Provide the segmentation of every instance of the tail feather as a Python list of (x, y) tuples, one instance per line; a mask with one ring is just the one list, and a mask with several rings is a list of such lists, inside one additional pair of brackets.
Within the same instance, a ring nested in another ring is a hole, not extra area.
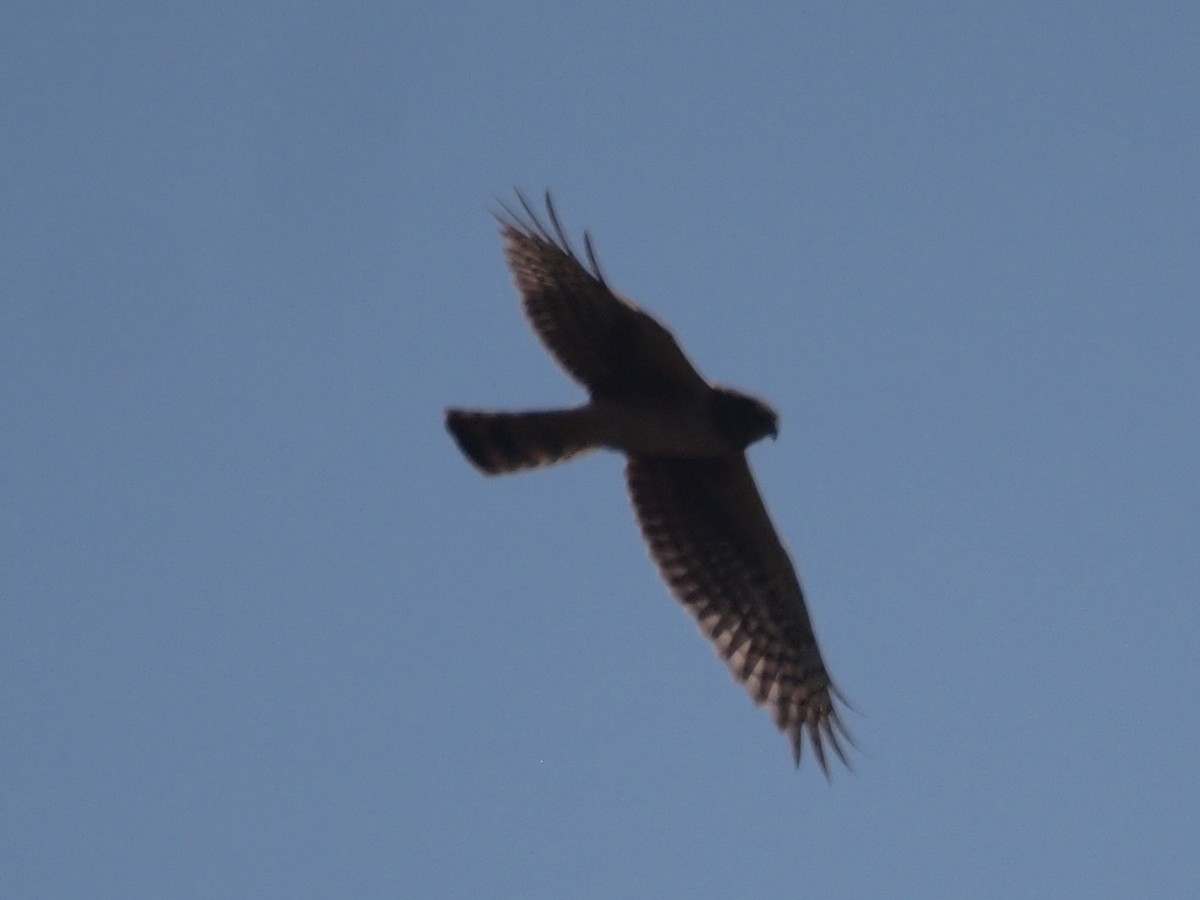
[(512, 413), (481, 412), (450, 409), (446, 414), (446, 425), (461, 450), (474, 465), (486, 474), (500, 474), (558, 462), (596, 448), (597, 443), (591, 413), (585, 406), (576, 409)]

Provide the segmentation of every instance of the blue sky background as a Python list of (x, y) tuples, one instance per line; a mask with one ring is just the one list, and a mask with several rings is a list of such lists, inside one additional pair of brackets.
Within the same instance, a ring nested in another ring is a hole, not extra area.
[[(0, 894), (7, 897), (1194, 897), (1200, 824), (1200, 553), (1200, 10), (1190, 3), (641, 4), (609, 3), (7, 3), (0, 14), (0, 288)], [(553, 190), (571, 233), (590, 228), (608, 278), (670, 324), (706, 375), (766, 396), (782, 414), (781, 438), (750, 453), (766, 499), (801, 572), (828, 664), (855, 707), (856, 771), (826, 783), (810, 760), (795, 772), (786, 742), (736, 685), (658, 580), (634, 528), (615, 455), (502, 480), (484, 480), (457, 454), (441, 425), (444, 406), (542, 407), (580, 399), (522, 323), (490, 211), (516, 187)]]

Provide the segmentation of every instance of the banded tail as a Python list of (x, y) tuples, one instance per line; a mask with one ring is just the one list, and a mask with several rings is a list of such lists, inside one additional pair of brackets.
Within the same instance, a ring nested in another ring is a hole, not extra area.
[(501, 474), (559, 462), (596, 448), (599, 444), (596, 433), (592, 411), (586, 407), (561, 410), (511, 413), (469, 411), (452, 409), (446, 412), (446, 426), (467, 458), (485, 474)]

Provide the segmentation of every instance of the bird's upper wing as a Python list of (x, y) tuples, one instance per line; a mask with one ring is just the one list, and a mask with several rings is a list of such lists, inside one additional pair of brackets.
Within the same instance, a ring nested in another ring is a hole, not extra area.
[(743, 683), (756, 704), (767, 704), (779, 728), (790, 737), (798, 765), (806, 730), (821, 769), (828, 775), (825, 744), (848, 766), (839, 738), (853, 742), (838, 717), (835, 700), (839, 698), (821, 657), (795, 570), (774, 529), (743, 454), (714, 459), (630, 458), (626, 472), (632, 502), (651, 555), (675, 596), (686, 606), (739, 682)]
[(544, 226), (523, 196), (518, 194), (524, 215), (506, 209), (507, 216), (499, 217), (507, 256), (528, 320), (548, 350), (564, 369), (595, 396), (623, 396), (639, 392), (672, 392), (701, 390), (707, 384), (687, 358), (668, 329), (646, 313), (613, 292), (605, 282), (596, 261), (590, 238), (585, 234), (586, 265), (574, 254), (547, 193), (546, 204), (550, 227)]

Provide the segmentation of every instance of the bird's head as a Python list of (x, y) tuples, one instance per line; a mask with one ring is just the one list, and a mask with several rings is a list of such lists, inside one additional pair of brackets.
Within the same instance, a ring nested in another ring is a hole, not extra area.
[(718, 430), (739, 450), (769, 435), (774, 439), (778, 433), (778, 416), (766, 403), (751, 396), (726, 388), (715, 388), (712, 397), (714, 421)]

